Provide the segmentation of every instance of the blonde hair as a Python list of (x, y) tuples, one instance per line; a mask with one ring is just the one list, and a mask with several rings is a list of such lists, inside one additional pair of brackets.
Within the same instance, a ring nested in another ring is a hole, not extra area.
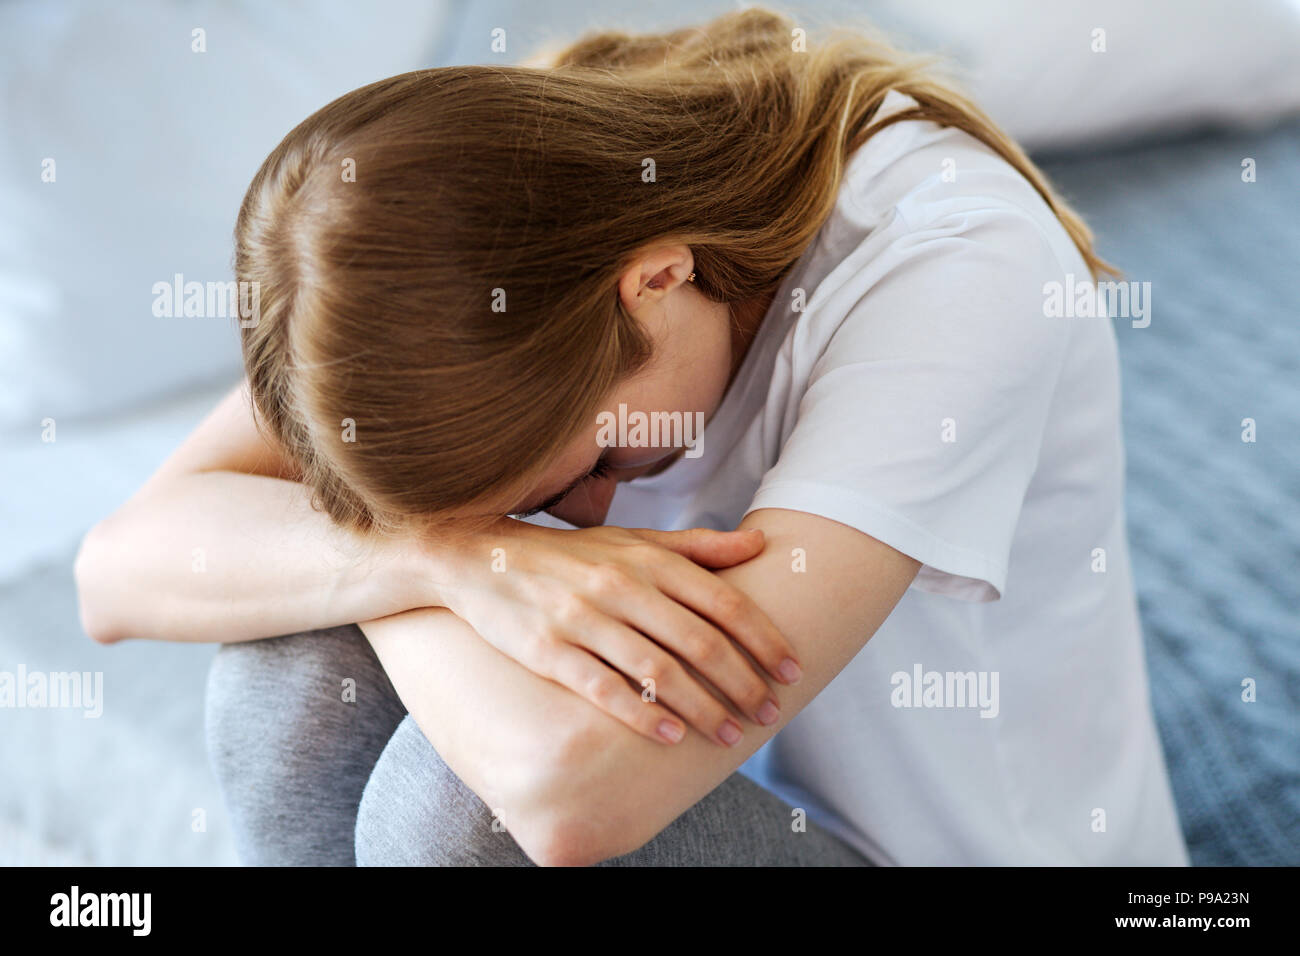
[[(880, 129), (902, 121), (925, 120), (964, 130), (993, 149), (1024, 175), (1054, 211), (1095, 274), (1109, 267), (1093, 253), (1091, 234), (1019, 148), (974, 104), (929, 74), (927, 66), (855, 31), (840, 31), (802, 53), (792, 49), (793, 20), (767, 10), (747, 8), (696, 27), (659, 34), (594, 33), (559, 52), (548, 68), (469, 66), (420, 70), (370, 84), (333, 101), (293, 129), (264, 162), (246, 193), (236, 225), (237, 280), (261, 283), (261, 319), (242, 333), (243, 354), (259, 420), (298, 464), (320, 507), (346, 526), (384, 531), (475, 513), (487, 520), (527, 493), (568, 442), (590, 423), (613, 387), (649, 359), (649, 342), (618, 300), (617, 280), (638, 252), (665, 241), (689, 245), (700, 290), (716, 302), (741, 303), (776, 287), (832, 212), (848, 156)], [(872, 122), (890, 89), (909, 95), (918, 105)], [(641, 178), (646, 158), (654, 159), (655, 182)]]

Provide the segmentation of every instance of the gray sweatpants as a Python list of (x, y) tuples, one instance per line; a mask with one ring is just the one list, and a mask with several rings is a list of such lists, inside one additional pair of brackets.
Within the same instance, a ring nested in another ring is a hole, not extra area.
[[(445, 764), (406, 711), (361, 631), (353, 625), (289, 636), (223, 646), (214, 659), (207, 688), (206, 720), (209, 755), (229, 810), (241, 859), (250, 865), (532, 865), (508, 833), (493, 826), (493, 813)], [(606, 866), (757, 865), (869, 866), (856, 850), (809, 821), (805, 833), (792, 829), (792, 807), (737, 772), (640, 849), (602, 864)], [(342, 692), (348, 677), (356, 681), (354, 696)]]

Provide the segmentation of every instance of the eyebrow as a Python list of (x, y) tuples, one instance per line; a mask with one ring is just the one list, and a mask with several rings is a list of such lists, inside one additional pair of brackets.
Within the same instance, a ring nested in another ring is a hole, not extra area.
[(562, 502), (570, 493), (593, 473), (600, 464), (607, 457), (608, 449), (604, 449), (594, 464), (565, 485), (562, 490), (544, 500), (534, 507), (509, 511), (508, 516), (516, 518), (526, 518), (548, 510)]

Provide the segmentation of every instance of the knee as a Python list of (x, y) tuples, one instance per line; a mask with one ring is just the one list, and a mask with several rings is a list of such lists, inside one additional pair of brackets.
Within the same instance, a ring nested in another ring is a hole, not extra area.
[(235, 758), (247, 755), (246, 744), (254, 737), (253, 728), (266, 725), (274, 699), (265, 693), (269, 678), (277, 665), (279, 656), (269, 641), (252, 641), (244, 643), (221, 645), (209, 668), (205, 697), (204, 722), (209, 755), (218, 778), (223, 778), (235, 762)]
[[(311, 707), (320, 708), (305, 692), (321, 662), (312, 660), (312, 633), (295, 636), (222, 645), (209, 668), (205, 699), (205, 734), (213, 768), (224, 785), (227, 779), (248, 770), (249, 764), (261, 756), (269, 756), (291, 735), (299, 733)], [(258, 772), (273, 771), (276, 761), (268, 758)]]
[(532, 864), (504, 828), (504, 813), (489, 808), (443, 761), (409, 715), (398, 727), (378, 761), (363, 792), (356, 823), (355, 852), (358, 866), (511, 866)]
[(241, 767), (249, 753), (348, 751), (361, 739), (374, 738), (370, 744), (376, 756), (405, 712), (360, 631), (354, 625), (222, 646), (211, 663), (206, 690), (205, 724), (208, 746), (218, 771), (229, 763)]
[(294, 755), (311, 753), (311, 742), (320, 736), (311, 732), (311, 709), (321, 710), (321, 703), (302, 693), (316, 667), (310, 646), (313, 634), (224, 645), (216, 653), (209, 670), (205, 702), (205, 732), (209, 763), (222, 792), (242, 862), (253, 865), (303, 862), (290, 853), (286, 835), (293, 830), (295, 817), (303, 817), (310, 809), (308, 803), (321, 781), (311, 779), (309, 762)]
[(214, 657), (209, 673), (205, 709), (205, 727), (209, 761), (225, 799), (241, 857), (247, 863), (351, 864), (355, 811), (370, 769), (405, 713), (358, 629), (353, 626), (223, 646)]
[(285, 742), (277, 735), (288, 715), (274, 711), (286, 701), (270, 691), (272, 676), (285, 662), (281, 651), (269, 640), (224, 645), (219, 649), (210, 666), (205, 698), (205, 732), (209, 763), (223, 795), (241, 861), (249, 865), (268, 865), (283, 861), (283, 854), (277, 852), (276, 837), (284, 822), (280, 815), (294, 805), (284, 803), (290, 782), (279, 753)]

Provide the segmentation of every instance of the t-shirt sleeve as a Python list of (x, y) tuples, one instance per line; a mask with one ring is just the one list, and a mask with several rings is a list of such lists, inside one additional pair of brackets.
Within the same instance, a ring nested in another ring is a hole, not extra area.
[(813, 366), (776, 464), (767, 471), (748, 510), (782, 508), (820, 515), (855, 528), (922, 562), (914, 587), (973, 601), (998, 600), (1005, 589), (1011, 546), (1027, 488), (1035, 471), (1048, 413), (1069, 340), (1069, 319), (1047, 317), (1043, 284), (1064, 279), (1054, 243), (1025, 210), (994, 204), (987, 208), (968, 208), (901, 232), (832, 295), (842, 315), (807, 316), (813, 324), (822, 323), (825, 346)]

